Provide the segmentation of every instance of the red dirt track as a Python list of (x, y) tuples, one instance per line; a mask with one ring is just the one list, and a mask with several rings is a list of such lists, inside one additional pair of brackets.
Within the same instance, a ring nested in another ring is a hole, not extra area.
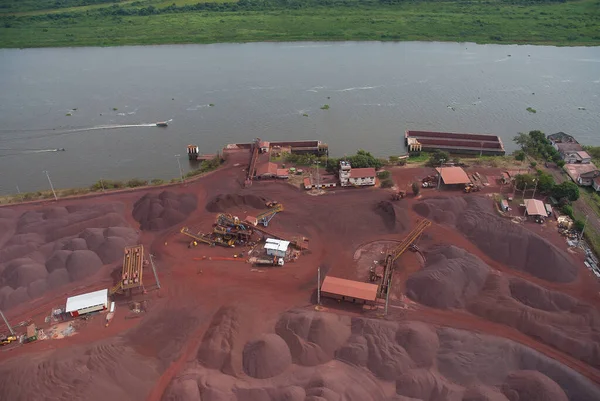
[[(60, 399), (103, 400), (306, 400), (574, 400), (600, 399), (600, 285), (583, 264), (581, 254), (568, 252), (564, 241), (555, 230), (528, 222), (517, 225), (497, 215), (487, 189), (479, 194), (465, 194), (458, 190), (422, 190), (422, 197), (391, 202), (390, 192), (379, 188), (338, 189), (317, 197), (283, 182), (263, 181), (243, 189), (248, 151), (232, 152), (222, 169), (184, 185), (30, 205), (0, 209), (0, 222), (11, 231), (0, 238), (0, 304), (12, 324), (31, 319), (42, 328), (51, 309), (64, 303), (68, 296), (113, 286), (120, 267), (104, 243), (139, 242), (154, 256), (162, 288), (158, 291), (150, 268), (143, 273), (147, 292), (116, 296), (116, 316), (106, 328), (103, 314), (81, 323), (74, 336), (0, 348), (0, 400)], [(309, 238), (309, 251), (280, 268), (258, 267), (226, 259), (247, 248), (188, 247), (189, 240), (178, 231), (184, 226), (207, 233), (219, 211), (243, 217), (260, 213), (263, 200), (276, 200), (285, 205), (265, 230), (289, 239), (303, 236)], [(373, 311), (323, 298), (323, 310), (315, 311), (317, 273), (365, 281), (369, 266), (381, 251), (402, 239), (423, 216), (434, 222), (417, 242), (421, 253), (407, 252), (396, 262), (388, 317), (382, 318), (383, 305)], [(86, 266), (64, 265), (70, 277), (36, 295), (34, 282), (50, 275), (56, 259), (82, 245), (104, 257), (100, 266), (80, 274)], [(391, 171), (399, 188), (409, 188), (411, 182), (432, 173), (426, 168), (398, 168)], [(130, 300), (147, 301), (148, 311), (135, 316), (128, 310)], [(116, 231), (100, 235), (98, 230), (117, 226), (123, 240), (109, 239)], [(95, 210), (112, 210), (110, 221), (96, 218)], [(69, 217), (57, 208), (68, 207), (80, 214)], [(28, 224), (42, 224), (43, 230)]]

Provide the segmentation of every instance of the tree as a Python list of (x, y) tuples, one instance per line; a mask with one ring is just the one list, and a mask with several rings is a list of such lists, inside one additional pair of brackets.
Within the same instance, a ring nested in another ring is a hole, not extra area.
[(389, 171), (385, 170), (377, 173), (377, 177), (380, 179), (386, 179), (390, 177), (391, 175), (391, 173)]
[(537, 162), (533, 161), (530, 163), (530, 167), (535, 168), (537, 166)]
[(518, 135), (513, 138), (513, 140), (516, 144), (520, 146), (522, 151), (525, 153), (529, 153), (529, 152), (534, 145), (532, 138), (532, 137), (524, 133), (518, 133)]
[(555, 183), (554, 179), (551, 175), (543, 173), (542, 173), (538, 175), (538, 182), (537, 187), (541, 194), (542, 193), (550, 193), (555, 185)]
[(386, 179), (381, 181), (381, 187), (384, 188), (390, 188), (394, 186), (394, 181), (389, 178)]
[(575, 219), (574, 222), (574, 226), (575, 230), (580, 231), (578, 232), (583, 232), (585, 225), (585, 220), (577, 219)]
[(561, 207), (561, 211), (566, 215), (572, 218), (573, 218), (574, 215), (572, 206), (568, 205), (564, 205)]
[(436, 150), (430, 157), (428, 161), (428, 165), (433, 166), (440, 166), (443, 160), (444, 162), (448, 162), (450, 158), (449, 154), (447, 152)]
[(525, 152), (521, 150), (516, 152), (514, 156), (517, 161), (524, 161), (526, 156)]
[(419, 195), (421, 186), (420, 186), (418, 182), (413, 182), (412, 185), (412, 191), (415, 196), (417, 196)]
[(554, 186), (551, 192), (553, 197), (559, 199), (563, 198), (567, 198), (571, 201), (576, 201), (580, 195), (579, 191), (579, 187), (574, 183), (570, 181), (566, 181)]
[(520, 174), (515, 177), (515, 185), (517, 189), (521, 190), (525, 189), (525, 187), (532, 189), (534, 189), (533, 188), (535, 184), (535, 178), (533, 175), (529, 174)]
[(352, 168), (365, 168), (372, 167), (376, 169), (380, 169), (383, 165), (382, 161), (372, 155), (368, 152), (364, 150), (359, 150), (356, 155), (348, 157), (347, 159), (350, 163)]

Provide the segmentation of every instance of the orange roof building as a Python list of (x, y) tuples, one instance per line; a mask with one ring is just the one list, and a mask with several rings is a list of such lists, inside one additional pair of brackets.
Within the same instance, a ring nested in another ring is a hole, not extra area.
[(258, 167), (256, 171), (256, 176), (259, 177), (275, 177), (277, 174), (277, 164), (271, 162), (267, 162), (258, 166)]
[(375, 303), (377, 296), (378, 285), (356, 281), (339, 278), (330, 276), (326, 276), (321, 286), (321, 292), (323, 296), (352, 302), (363, 303)]
[(460, 167), (444, 167), (442, 168), (436, 168), (437, 172), (441, 174), (442, 181), (447, 185), (466, 184), (470, 183), (471, 181), (465, 171)]

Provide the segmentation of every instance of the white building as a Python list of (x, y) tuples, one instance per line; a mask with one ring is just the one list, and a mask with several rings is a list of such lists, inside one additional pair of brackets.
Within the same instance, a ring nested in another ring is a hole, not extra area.
[(94, 312), (108, 309), (108, 289), (104, 289), (97, 291), (67, 298), (65, 312), (70, 314), (73, 317), (75, 317)]
[(345, 161), (340, 161), (340, 165), (339, 176), (341, 186), (362, 186), (375, 185), (376, 176), (376, 172), (374, 168), (352, 168), (349, 162)]
[(287, 252), (289, 247), (290, 241), (278, 240), (279, 239), (268, 238), (266, 241), (265, 247), (267, 255), (272, 256), (283, 258), (287, 255)]

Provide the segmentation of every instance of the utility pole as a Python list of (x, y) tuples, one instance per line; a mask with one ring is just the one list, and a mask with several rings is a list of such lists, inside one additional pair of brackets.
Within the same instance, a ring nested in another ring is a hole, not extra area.
[(149, 254), (151, 265), (155, 278), (156, 284), (157, 282), (157, 288), (159, 289), (161, 288), (160, 283), (157, 272), (155, 266), (152, 254)]
[(180, 161), (180, 154), (176, 154), (175, 156), (177, 159), (179, 170), (181, 183), (183, 184), (184, 180), (183, 175), (183, 173)]
[(535, 198), (535, 194), (537, 187), (538, 181), (539, 181), (538, 179), (534, 179), (535, 184), (533, 194), (531, 199), (534, 199)]
[(100, 181), (101, 187), (103, 192), (105, 192), (105, 189), (103, 184), (103, 180), (101, 178)]
[(16, 187), (18, 194), (21, 199), (22, 202), (24, 200), (18, 185)]
[(587, 225), (588, 217), (588, 215), (586, 215), (586, 217), (582, 231), (579, 237), (579, 239), (577, 243), (577, 247), (579, 247), (579, 245), (583, 237), (586, 225)]
[(321, 304), (320, 297), (321, 277), (320, 279), (321, 275), (320, 266), (318, 268), (318, 273), (317, 290), (317, 302), (319, 306)]
[(48, 180), (53, 194), (55, 199), (56, 202), (57, 200), (57, 196), (54, 189), (52, 182), (49, 175), (48, 171), (44, 170), (44, 172), (46, 175)]
[(443, 165), (445, 161), (445, 159), (440, 159), (440, 168), (438, 180), (437, 190), (439, 190), (441, 182), (441, 178)]
[(0, 314), (5, 323), (9, 330), (12, 336), (13, 335), (14, 337), (15, 333), (13, 329), (10, 325), (4, 314), (3, 314), (1, 310), (0, 309)]
[(482, 140), (481, 144), (480, 153), (480, 157), (482, 157), (482, 153), (483, 147), (484, 142)]
[(319, 162), (318, 160), (316, 161), (315, 162), (317, 166), (316, 168), (317, 184), (317, 188), (320, 189), (319, 172)]
[(525, 197), (525, 192), (527, 187), (527, 183), (526, 182), (524, 187), (523, 194), (523, 203), (525, 204), (525, 208), (524, 215), (522, 216), (526, 217), (527, 211), (527, 203)]

